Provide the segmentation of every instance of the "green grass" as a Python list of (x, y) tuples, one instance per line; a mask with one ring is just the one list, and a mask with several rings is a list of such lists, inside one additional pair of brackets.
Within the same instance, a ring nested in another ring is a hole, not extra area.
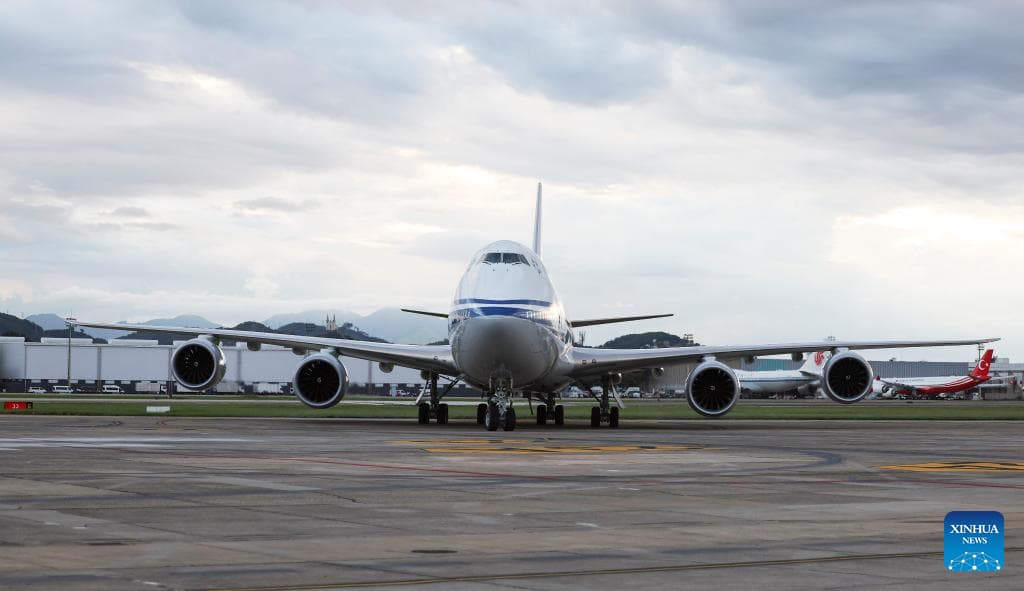
[[(342, 404), (326, 410), (312, 410), (292, 400), (258, 400), (250, 402), (210, 402), (152, 399), (145, 401), (105, 402), (72, 401), (50, 402), (34, 402), (34, 408), (26, 411), (0, 411), (5, 414), (121, 416), (147, 416), (146, 405), (170, 406), (172, 411), (161, 416), (195, 417), (392, 418), (416, 419), (416, 408), (410, 405)], [(731, 419), (826, 420), (1024, 420), (1024, 403), (1006, 403), (951, 404), (945, 403), (909, 404), (896, 402), (862, 405), (815, 404), (745, 404), (742, 400), (727, 417)], [(668, 402), (633, 402), (621, 413), (622, 419), (700, 419), (684, 402)], [(591, 404), (566, 405), (566, 415), (568, 419), (585, 420), (589, 418)], [(474, 419), (476, 410), (474, 406), (450, 406), (451, 419)], [(529, 420), (530, 415), (526, 405), (516, 405), (520, 420)]]

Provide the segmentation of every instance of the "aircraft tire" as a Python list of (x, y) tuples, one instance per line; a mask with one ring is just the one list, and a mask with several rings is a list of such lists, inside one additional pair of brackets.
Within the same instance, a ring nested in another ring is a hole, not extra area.
[(478, 425), (484, 425), (486, 421), (486, 416), (488, 412), (488, 404), (484, 403), (477, 404), (477, 417), (476, 415)]
[(485, 427), (487, 431), (496, 431), (501, 421), (499, 408), (494, 403), (489, 403), (487, 406), (487, 411), (485, 417)]
[(442, 425), (448, 424), (449, 420), (449, 408), (447, 404), (439, 404), (437, 412), (437, 424)]
[(503, 431), (513, 431), (516, 426), (516, 417), (515, 410), (510, 407), (506, 413), (505, 420), (503, 426)]
[(554, 422), (556, 426), (563, 426), (565, 422), (564, 405), (556, 405), (554, 408)]
[(601, 416), (600, 407), (594, 406), (591, 411), (591, 418), (590, 422), (592, 428), (596, 428), (600, 427), (600, 420)]
[(419, 424), (428, 424), (430, 416), (430, 409), (429, 404), (424, 402), (418, 405), (418, 420)]
[(537, 407), (536, 419), (537, 425), (546, 425), (547, 421), (547, 406), (542, 404)]
[(618, 428), (619, 424), (619, 407), (613, 407), (609, 409), (609, 428)]

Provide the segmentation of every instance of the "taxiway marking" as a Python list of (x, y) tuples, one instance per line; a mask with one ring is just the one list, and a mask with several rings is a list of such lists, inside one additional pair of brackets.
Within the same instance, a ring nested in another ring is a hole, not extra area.
[(880, 466), (882, 469), (917, 472), (1024, 472), (1024, 462), (1014, 461), (962, 461), (960, 462), (933, 462), (914, 464)]

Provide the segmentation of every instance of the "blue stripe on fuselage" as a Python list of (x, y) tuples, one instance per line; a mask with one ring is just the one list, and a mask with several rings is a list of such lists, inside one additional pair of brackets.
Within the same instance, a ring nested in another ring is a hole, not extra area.
[(497, 300), (489, 299), (468, 298), (464, 299), (458, 299), (453, 303), (457, 305), (466, 304), (494, 304), (517, 305), (527, 305), (547, 307), (552, 306), (551, 302), (539, 300), (527, 299), (519, 299)]

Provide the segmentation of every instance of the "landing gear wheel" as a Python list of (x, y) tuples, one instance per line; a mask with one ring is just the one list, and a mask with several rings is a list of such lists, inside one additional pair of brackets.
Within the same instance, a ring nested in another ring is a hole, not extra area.
[(565, 410), (563, 405), (556, 405), (554, 408), (554, 421), (555, 425), (559, 426), (563, 426), (565, 422), (565, 415), (564, 410)]
[(597, 428), (600, 426), (601, 414), (601, 408), (596, 406), (592, 407), (590, 421), (592, 428)]
[(486, 421), (486, 417), (488, 410), (488, 405), (485, 403), (481, 403), (477, 405), (477, 413), (476, 417), (478, 425), (484, 425)]
[(609, 428), (618, 428), (619, 424), (619, 407), (613, 407), (609, 409)]
[(429, 404), (424, 402), (418, 405), (418, 420), (419, 424), (428, 424), (430, 416), (430, 409)]
[(537, 425), (545, 425), (547, 422), (547, 406), (542, 404), (537, 407), (536, 419)]
[(437, 408), (437, 413), (436, 422), (440, 425), (444, 425), (448, 424), (449, 414), (449, 409), (447, 404), (439, 404)]
[(506, 412), (503, 428), (504, 431), (514, 431), (516, 424), (516, 415), (514, 409), (510, 406)]
[(493, 403), (488, 403), (485, 418), (485, 426), (487, 431), (496, 431), (501, 420), (499, 407)]

